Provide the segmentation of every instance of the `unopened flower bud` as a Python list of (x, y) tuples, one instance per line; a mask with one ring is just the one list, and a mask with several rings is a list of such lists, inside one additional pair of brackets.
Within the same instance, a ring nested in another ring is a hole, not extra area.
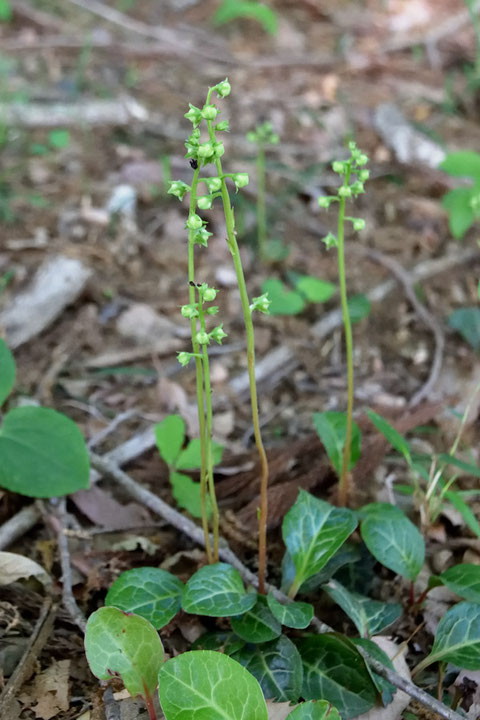
[(197, 205), (199, 209), (203, 210), (207, 210), (211, 208), (212, 206), (212, 199), (210, 195), (205, 195), (203, 196), (199, 196), (197, 199)]
[(206, 120), (211, 121), (215, 120), (216, 117), (218, 113), (218, 111), (214, 104), (210, 104), (204, 106), (201, 112), (202, 117)]
[(195, 127), (201, 123), (202, 117), (202, 111), (198, 108), (189, 103), (189, 112), (185, 113), (184, 117), (191, 121), (194, 126)]
[(334, 172), (340, 175), (344, 175), (347, 169), (347, 165), (345, 162), (341, 161), (334, 161), (332, 164), (332, 168)]
[(196, 214), (191, 214), (188, 219), (186, 224), (188, 229), (193, 230), (198, 230), (203, 227), (203, 222), (201, 218)]
[(249, 181), (249, 177), (248, 173), (242, 172), (231, 175), (234, 182), (237, 189), (237, 190), (244, 187), (248, 185)]
[(220, 122), (215, 125), (215, 131), (228, 131), (229, 129), (229, 122), (230, 121), (226, 120)]
[(207, 231), (205, 227), (202, 227), (194, 232), (193, 239), (194, 244), (198, 244), (204, 247), (208, 247), (208, 238), (213, 234)]
[(222, 340), (228, 335), (223, 331), (223, 327), (224, 326), (220, 325), (216, 327), (211, 331), (210, 336), (213, 340), (219, 344), (222, 344)]
[(356, 164), (359, 166), (363, 166), (367, 164), (368, 162), (368, 157), (366, 154), (362, 153), (356, 157)]
[(364, 229), (365, 227), (365, 220), (361, 218), (354, 218), (352, 221), (352, 225), (354, 230), (356, 231), (360, 231)]
[(195, 338), (197, 342), (201, 345), (204, 345), (209, 344), (209, 335), (204, 331), (199, 331), (198, 333), (197, 331)]
[(211, 302), (215, 299), (217, 294), (217, 290), (214, 288), (208, 287), (203, 291), (203, 298), (205, 302)]
[(226, 79), (218, 84), (215, 88), (219, 97), (223, 98), (229, 95), (231, 91), (231, 86), (229, 82), (227, 77)]
[(362, 182), (358, 180), (353, 183), (352, 184), (350, 188), (353, 195), (356, 196), (359, 194), (364, 193), (364, 186)]
[(222, 142), (216, 142), (214, 148), (214, 154), (216, 158), (220, 158), (224, 155), (225, 151), (225, 150), (224, 146)]
[(199, 145), (197, 153), (199, 158), (205, 159), (211, 157), (214, 153), (214, 148), (211, 142), (208, 141)]
[(250, 307), (250, 311), (258, 311), (267, 314), (269, 313), (269, 308), (271, 301), (268, 296), (268, 293), (264, 293), (264, 294), (258, 297), (253, 298)]
[(326, 236), (322, 238), (322, 242), (325, 244), (327, 249), (329, 249), (333, 247), (337, 247), (338, 243), (336, 236), (333, 233), (329, 232)]
[(178, 352), (177, 357), (178, 362), (183, 366), (181, 367), (186, 367), (189, 363), (193, 355), (192, 353), (181, 351), (183, 352)]
[(220, 191), (222, 183), (221, 184), (221, 179), (218, 177), (213, 177), (209, 178), (204, 178), (203, 180), (207, 186), (208, 189), (210, 193), (212, 193)]
[(209, 315), (214, 315), (218, 313), (219, 309), (219, 307), (217, 306), (212, 306), (208, 308), (207, 308), (205, 312)]
[(343, 186), (338, 189), (338, 196), (341, 198), (350, 198), (352, 195), (352, 191), (351, 187), (347, 186)]
[(169, 185), (168, 194), (171, 194), (181, 200), (182, 200), (185, 194), (191, 190), (190, 186), (183, 182), (184, 181), (177, 180), (173, 181), (170, 181)]
[(359, 181), (364, 182), (369, 179), (370, 175), (370, 171), (367, 169), (362, 169), (357, 172), (357, 176)]
[(318, 203), (319, 207), (324, 209), (328, 209), (333, 200), (333, 198), (329, 196), (320, 196), (318, 199)]
[(198, 311), (196, 304), (188, 304), (181, 307), (181, 312), (182, 316), (188, 319), (192, 319), (198, 317), (199, 314)]

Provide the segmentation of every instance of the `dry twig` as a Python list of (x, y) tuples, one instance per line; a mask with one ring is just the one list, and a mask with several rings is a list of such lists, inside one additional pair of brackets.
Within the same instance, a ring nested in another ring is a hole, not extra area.
[(57, 539), (60, 557), (60, 561), (62, 570), (62, 600), (73, 621), (81, 630), (84, 634), (86, 626), (86, 620), (82, 612), (78, 606), (72, 592), (72, 577), (70, 555), (68, 544), (68, 539), (65, 532), (67, 526), (66, 507), (66, 503), (65, 498), (61, 498), (58, 507), (57, 519), (59, 523), (57, 535)]

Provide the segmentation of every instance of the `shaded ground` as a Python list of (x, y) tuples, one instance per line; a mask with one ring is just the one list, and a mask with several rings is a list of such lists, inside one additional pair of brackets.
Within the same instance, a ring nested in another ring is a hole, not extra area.
[[(77, 1), (32, 3), (13, 2), (13, 21), (1, 25), (0, 99), (7, 103), (22, 99), (30, 106), (89, 104), (96, 99), (134, 98), (146, 111), (144, 119), (91, 127), (65, 121), (70, 134), (65, 144), (44, 128), (3, 127), (0, 175), (0, 272), (5, 280), (1, 299), (6, 305), (47, 257), (60, 253), (79, 259), (94, 271), (85, 292), (50, 328), (15, 351), (18, 370), (17, 396), (31, 396), (72, 416), (90, 439), (121, 413), (132, 411), (95, 449), (104, 453), (173, 411), (180, 411), (195, 434), (194, 374), (177, 366), (175, 351), (188, 348), (187, 325), (178, 312), (187, 297), (185, 223), (186, 208), (165, 193), (166, 176), (188, 180), (192, 173), (183, 155), (183, 140), (189, 130), (183, 116), (189, 102), (201, 106), (208, 87), (228, 75), (234, 91), (221, 107), (232, 128), (226, 142), (225, 169), (251, 171), (252, 183), (234, 199), (249, 291), (257, 296), (266, 277), (274, 275), (286, 281), (293, 270), (336, 282), (336, 257), (319, 240), (334, 224), (334, 215), (318, 210), (316, 197), (334, 186), (329, 162), (343, 155), (344, 140), (351, 134), (370, 157), (371, 179), (354, 213), (366, 219), (367, 227), (347, 248), (349, 293), (366, 293), (391, 277), (390, 270), (365, 258), (365, 249), (374, 247), (408, 270), (474, 246), (475, 230), (460, 245), (452, 239), (440, 200), (451, 180), (420, 162), (401, 163), (375, 119), (380, 104), (394, 104), (410, 123), (445, 149), (479, 148), (478, 97), (467, 88), (463, 65), (475, 55), (474, 33), (468, 23), (452, 35), (446, 24), (465, 9), (461, 2), (322, 3), (301, 0), (270, 3), (279, 15), (279, 33), (272, 39), (253, 21), (240, 21), (212, 30), (213, 2), (118, 3), (107, 20), (107, 5)], [(256, 321), (258, 359), (285, 350), (259, 387), (264, 438), (272, 458), (271, 528), (276, 528), (300, 485), (325, 496), (335, 483), (317, 439), (312, 436), (311, 412), (345, 407), (343, 336), (338, 327), (318, 338), (318, 322), (339, 304), (336, 294), (326, 305), (310, 305), (299, 317), (259, 317)], [(246, 562), (255, 563), (251, 540), (256, 511), (256, 473), (247, 397), (237, 383), (245, 368), (241, 315), (219, 208), (208, 213), (213, 235), (208, 249), (197, 252), (198, 279), (221, 287), (219, 313), (229, 338), (213, 360), (217, 439), (228, 446), (217, 484), (225, 513), (223, 532)], [(388, 417), (406, 416), (410, 400), (428, 377), (435, 351), (432, 334), (397, 284), (383, 302), (373, 303), (370, 316), (356, 325), (356, 408), (375, 407)], [(95, 515), (93, 507), (70, 504), (78, 530), (101, 528), (99, 533), (71, 540), (75, 595), (86, 614), (102, 603), (105, 591), (121, 570), (144, 564), (158, 565), (182, 549), (174, 570), (187, 576), (203, 561), (200, 551), (136, 507), (126, 521), (153, 544), (148, 556), (139, 544), (117, 549), (131, 533), (111, 533), (112, 517)], [(415, 290), (444, 329), (446, 348), (439, 379), (426, 401), (465, 404), (479, 375), (473, 351), (444, 324), (452, 309), (476, 303), (480, 256), (433, 274)], [(73, 661), (63, 669), (70, 682), (70, 709), (53, 715), (63, 720), (93, 709), (91, 717), (101, 718), (100, 695), (83, 661), (83, 643), (64, 610), (58, 612), (53, 636), (38, 659), (37, 671), (46, 669), (52, 661)], [(289, 246), (289, 258), (268, 268), (255, 259), (255, 176), (252, 146), (244, 140), (246, 132), (267, 117), (282, 139), (268, 154), (269, 233)], [(48, 519), (10, 549), (33, 557), (59, 578), (54, 529)], [(171, 502), (166, 469), (153, 449), (130, 464), (129, 473)], [(28, 636), (42, 603), (39, 594), (4, 593), (5, 612), (20, 612), (18, 637)], [(135, 189), (138, 211), (129, 218), (111, 219), (105, 209), (117, 187), (126, 183)], [(361, 501), (383, 497), (372, 477), (383, 452), (358, 472)], [(188, 647), (188, 620), (182, 619), (180, 628), (169, 628), (170, 650)], [(24, 501), (4, 492), (0, 501), (0, 521), (6, 521)], [(26, 689), (20, 699), (18, 718), (35, 717), (30, 707), (40, 691)], [(427, 441), (442, 448), (456, 429), (440, 418), (441, 433)], [(155, 328), (155, 344), (140, 302), (166, 321)], [(272, 576), (277, 577), (281, 546), (272, 532)], [(429, 407), (404, 430), (442, 416)], [(443, 519), (442, 528), (457, 538), (469, 533)], [(472, 417), (465, 433), (473, 448), (478, 431)], [(436, 28), (448, 28), (437, 42), (428, 39)]]

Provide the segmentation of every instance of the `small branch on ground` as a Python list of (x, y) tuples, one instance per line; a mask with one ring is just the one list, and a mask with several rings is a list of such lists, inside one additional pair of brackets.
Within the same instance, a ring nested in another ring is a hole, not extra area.
[(58, 530), (57, 537), (62, 573), (62, 600), (73, 621), (84, 633), (86, 626), (86, 620), (73, 595), (72, 586), (72, 577), (70, 555), (68, 544), (68, 539), (65, 533), (68, 523), (66, 513), (66, 503), (65, 498), (61, 498), (58, 506), (57, 519), (60, 526)]

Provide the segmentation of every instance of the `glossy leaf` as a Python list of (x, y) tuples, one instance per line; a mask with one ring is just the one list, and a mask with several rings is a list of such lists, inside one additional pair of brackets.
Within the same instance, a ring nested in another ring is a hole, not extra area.
[(372, 503), (361, 510), (366, 514), (361, 523), (361, 535), (368, 549), (379, 562), (391, 570), (411, 580), (415, 580), (423, 564), (425, 555), (425, 545), (421, 534), (412, 522), (396, 507), (387, 503)]
[[(383, 649), (375, 642), (369, 639), (363, 638), (354, 638), (350, 640), (357, 646), (364, 649), (370, 656), (378, 661), (391, 670), (395, 670), (394, 666), (392, 661)], [(384, 706), (388, 705), (393, 700), (396, 690), (396, 688), (384, 678), (374, 672), (367, 663), (367, 667), (378, 690), (381, 695)]]
[(123, 572), (117, 579), (110, 588), (105, 599), (105, 604), (116, 607), (127, 612), (132, 612), (148, 620), (157, 630), (168, 624), (180, 609), (181, 605), (181, 597), (184, 587), (183, 583), (174, 575), (162, 569), (151, 567), (142, 567)]
[(357, 522), (354, 514), (347, 509), (335, 507), (300, 489), (298, 499), (285, 516), (282, 527), (282, 533), (285, 544), (297, 570), (293, 588), (290, 592), (292, 597), (306, 580), (320, 571), (355, 529)]
[(164, 661), (163, 647), (157, 632), (147, 620), (136, 615), (129, 615), (114, 607), (103, 607), (92, 614), (88, 619), (85, 636), (85, 648), (87, 660), (93, 674), (101, 680), (109, 680), (115, 675), (120, 675), (129, 693), (134, 697), (139, 695), (147, 699), (152, 697), (157, 685), (158, 673)]
[[(170, 475), (170, 480), (172, 488), (172, 494), (179, 506), (186, 510), (194, 517), (199, 518), (202, 516), (201, 509), (201, 500), (200, 483), (191, 479), (189, 476), (173, 471)], [(207, 496), (206, 500), (207, 504), (207, 513), (210, 514), (211, 510), (210, 498)]]
[(89, 486), (89, 457), (84, 439), (78, 426), (66, 416), (51, 409), (27, 406), (12, 410), (7, 413), (0, 428), (0, 487), (31, 497), (45, 498), (65, 495)]
[[(200, 468), (201, 466), (201, 459), (200, 438), (194, 438), (188, 445), (186, 449), (182, 451), (175, 464), (176, 469), (188, 470)], [(224, 447), (212, 440), (212, 448), (213, 464), (216, 465), (220, 463), (222, 458)]]
[[(313, 414), (313, 422), (315, 429), (323, 444), (330, 460), (337, 473), (341, 473), (343, 458), (343, 452), (346, 438), (347, 418), (345, 412), (331, 411), (325, 411), (325, 412)], [(361, 448), (361, 433), (356, 423), (353, 421), (352, 432), (351, 449), (349, 469), (352, 469), (360, 456)]]
[(260, 684), (263, 694), (268, 699), (274, 699), (280, 702), (285, 701), (297, 701), (301, 694), (303, 673), (301, 659), (297, 649), (290, 639), (285, 636), (282, 636), (276, 640), (260, 645), (246, 647), (236, 653), (233, 657), (239, 662), (255, 677)]
[(16, 370), (15, 364), (13, 356), (5, 342), (1, 337), (0, 340), (0, 407), (4, 403), (6, 399), (10, 394), (15, 384)]
[(322, 303), (331, 298), (336, 291), (336, 285), (312, 276), (306, 276), (300, 275), (296, 281), (296, 289), (304, 295), (309, 302), (316, 303)]
[[(299, 592), (306, 593), (310, 593), (316, 590), (338, 572), (342, 567), (347, 566), (350, 568), (361, 559), (361, 553), (359, 545), (346, 542), (327, 563), (322, 570), (314, 575), (302, 584)], [(295, 567), (288, 552), (286, 552), (282, 564), (282, 588), (288, 589), (293, 582), (295, 575)]]
[(337, 709), (331, 705), (328, 701), (322, 700), (311, 700), (297, 705), (291, 713), (287, 716), (286, 720), (340, 720), (340, 716)]
[(431, 652), (416, 668), (417, 672), (435, 662), (449, 662), (461, 668), (472, 670), (478, 670), (480, 666), (480, 605), (476, 603), (462, 602), (449, 609), (439, 622)]
[(165, 463), (170, 466), (174, 466), (176, 460), (183, 446), (185, 438), (185, 424), (183, 419), (178, 415), (168, 415), (161, 423), (155, 425), (154, 430), (156, 444), (160, 454)]
[(185, 720), (190, 717), (201, 720), (268, 720), (266, 704), (260, 687), (255, 678), (236, 661), (224, 654), (212, 651), (189, 651), (171, 659), (164, 664), (159, 673), (159, 698), (166, 720)]
[(367, 410), (367, 415), (377, 429), (386, 439), (406, 460), (409, 464), (411, 461), (411, 456), (410, 447), (408, 443), (405, 439), (391, 424), (378, 414), (371, 410)]
[(251, 609), (256, 604), (257, 594), (253, 592), (246, 593), (240, 574), (231, 566), (225, 563), (217, 563), (199, 569), (189, 580), (184, 590), (182, 598), (182, 607), (187, 613), (218, 617), (225, 617), (243, 614)]
[(281, 634), (281, 623), (274, 616), (270, 610), (265, 597), (259, 595), (253, 608), (241, 616), (231, 618), (231, 625), (232, 629), (239, 637), (248, 642), (253, 643), (262, 643), (267, 642), (276, 638)]
[(336, 602), (354, 623), (359, 633), (363, 638), (367, 638), (380, 632), (398, 619), (402, 613), (402, 606), (398, 603), (386, 603), (374, 600), (354, 592), (348, 590), (336, 580), (332, 579), (328, 584), (323, 586), (324, 591)]
[(309, 603), (295, 601), (290, 603), (284, 604), (280, 603), (271, 593), (267, 597), (268, 607), (278, 622), (287, 627), (297, 629), (304, 629), (311, 623), (314, 612), (313, 606)]
[(449, 316), (448, 321), (449, 326), (458, 332), (469, 345), (475, 350), (480, 349), (480, 309), (476, 307), (465, 307), (455, 311)]
[(336, 707), (343, 720), (348, 720), (367, 711), (376, 704), (377, 690), (365, 662), (354, 644), (345, 637), (337, 634), (324, 634), (301, 639), (297, 644), (302, 660), (304, 676), (302, 695), (306, 700), (322, 698)]
[(441, 573), (440, 578), (447, 587), (461, 597), (471, 602), (480, 603), (480, 566), (466, 563), (462, 563), (454, 566)]

